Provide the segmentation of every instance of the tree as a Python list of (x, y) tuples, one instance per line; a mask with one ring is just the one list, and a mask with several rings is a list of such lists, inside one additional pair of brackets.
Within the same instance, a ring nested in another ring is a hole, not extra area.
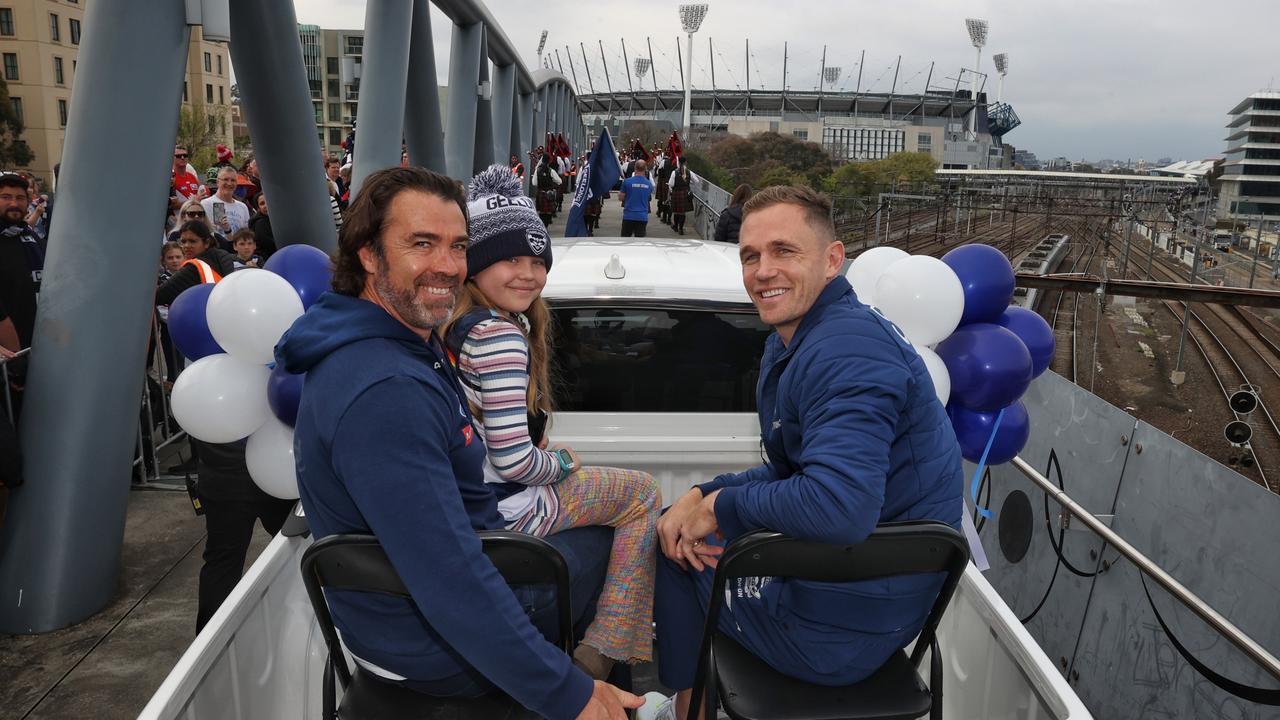
[(0, 167), (5, 169), (28, 166), (34, 158), (34, 154), (26, 142), (21, 137), (24, 126), (14, 107), (9, 95), (7, 83), (0, 79)]
[(767, 173), (770, 181), (776, 183), (785, 176), (776, 170), (780, 167), (786, 169), (792, 181), (817, 186), (831, 171), (830, 158), (820, 145), (772, 132), (754, 134), (747, 138), (728, 137), (714, 144), (707, 152), (709, 159), (724, 168), (733, 177), (733, 184), (745, 182), (761, 187), (761, 181)]
[(758, 189), (766, 188), (771, 186), (804, 184), (801, 178), (776, 160), (767, 160), (762, 163), (760, 168), (756, 170), (754, 187)]
[(223, 139), (228, 120), (226, 111), (200, 103), (181, 107), (176, 143), (187, 148), (191, 155), (189, 162), (193, 167), (202, 168), (212, 166), (216, 160), (215, 146)]
[(686, 150), (684, 156), (691, 171), (699, 176), (728, 191), (732, 191), (734, 184), (733, 177), (721, 167), (699, 153)]
[(937, 163), (928, 153), (898, 153), (877, 161), (845, 164), (823, 179), (822, 186), (834, 195), (845, 196), (862, 196), (890, 190), (903, 185), (929, 184), (934, 182)]

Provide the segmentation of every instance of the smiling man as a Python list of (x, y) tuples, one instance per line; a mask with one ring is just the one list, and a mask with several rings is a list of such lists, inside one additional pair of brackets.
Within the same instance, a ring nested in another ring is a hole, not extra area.
[[(355, 198), (341, 232), (332, 287), (290, 328), (277, 347), (277, 359), (290, 372), (307, 374), (294, 432), (300, 495), (315, 537), (359, 532), (376, 536), (411, 594), (412, 601), (337, 590), (326, 594), (336, 627), (365, 674), (433, 696), (475, 696), (499, 688), (539, 716), (559, 720), (579, 718), (625, 720), (624, 702), (638, 704), (637, 699), (583, 673), (545, 636), (557, 629), (543, 627), (536, 593), (510, 589), (483, 552), (476, 531), (506, 528), (494, 492), (483, 479), (484, 444), (472, 431), (472, 416), (435, 330), (447, 321), (467, 270), (468, 225), (464, 190), (453, 179), (419, 168), (394, 168), (371, 173)], [(555, 539), (574, 579), (574, 610), (583, 611), (602, 582), (609, 542), (573, 540), (569, 534), (597, 532), (585, 527)], [(578, 568), (599, 567), (594, 575)]]
[[(716, 559), (725, 543), (754, 530), (771, 530), (809, 541), (848, 544), (861, 542), (882, 522), (929, 519), (960, 525), (962, 474), (957, 443), (922, 360), (891, 323), (859, 301), (841, 272), (845, 249), (835, 236), (829, 198), (804, 187), (770, 187), (745, 204), (739, 245), (744, 284), (763, 321), (774, 327), (762, 357), (756, 402), (767, 463), (743, 472), (722, 475), (687, 492), (658, 522), (662, 550), (657, 571), (655, 613), (662, 684), (680, 691), (665, 716), (685, 718)], [(818, 685), (847, 685), (867, 677), (917, 634), (941, 585), (941, 577), (915, 576), (863, 583), (827, 584), (776, 578), (739, 578), (720, 617), (720, 629), (780, 672)]]

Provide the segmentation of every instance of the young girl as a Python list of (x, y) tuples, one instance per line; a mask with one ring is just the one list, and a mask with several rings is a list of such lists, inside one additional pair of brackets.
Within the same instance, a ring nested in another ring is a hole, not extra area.
[(469, 193), (470, 245), (467, 251), (468, 279), (445, 334), (487, 450), (485, 475), (499, 496), (499, 507), (510, 528), (543, 537), (575, 526), (610, 525), (615, 532), (604, 588), (598, 601), (596, 617), (574, 655), (575, 661), (596, 679), (605, 679), (614, 662), (646, 661), (651, 658), (653, 580), (655, 568), (655, 527), (661, 500), (655, 480), (645, 472), (601, 467), (582, 467), (572, 449), (548, 450), (543, 432), (551, 407), (548, 337), (550, 312), (540, 297), (552, 259), (550, 241), (531, 199), (522, 195), (520, 181), (509, 168), (496, 164), (472, 180)]

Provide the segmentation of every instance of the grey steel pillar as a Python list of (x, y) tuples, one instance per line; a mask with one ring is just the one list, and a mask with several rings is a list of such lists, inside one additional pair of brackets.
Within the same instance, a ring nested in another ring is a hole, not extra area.
[(533, 119), (533, 135), (531, 149), (544, 144), (547, 131), (548, 115), (548, 88), (544, 86), (536, 91), (534, 96), (535, 102), (535, 107)]
[(487, 44), (487, 36), (481, 23), (481, 46), (479, 56), (479, 76), (476, 94), (476, 114), (472, 172), (474, 176), (500, 159), (505, 166), (507, 159), (504, 155), (495, 157), (494, 150), (493, 90), (490, 73)]
[(573, 123), (568, 112), (568, 107), (571, 103), (567, 101), (571, 91), (570, 87), (561, 82), (561, 130), (564, 134), (564, 140), (569, 140), (573, 130)]
[(303, 64), (295, 11), (291, 1), (232, 0), (230, 55), (237, 66), (254, 70), (236, 75), (245, 119), (251, 131), (264, 192), (270, 207), (272, 229), (279, 245), (309, 244), (331, 253), (337, 248), (337, 234), (332, 219), (329, 197), (319, 160), (312, 103)]
[(399, 165), (404, 127), (410, 47), (410, 35), (413, 25), (414, 3), (403, 0), (367, 0), (358, 132), (352, 177), (353, 194), (358, 190), (365, 177), (378, 170)]
[(516, 67), (513, 63), (506, 65), (495, 65), (493, 74), (492, 87), (493, 150), (496, 163), (508, 164), (510, 155), (519, 153), (513, 138), (513, 130), (516, 124)]
[(413, 0), (414, 4), (411, 32), (404, 126), (403, 130), (411, 163), (441, 173), (446, 172), (446, 163), (438, 84), (431, 27), (429, 0)]
[(450, 95), (447, 110), (445, 140), (448, 174), (458, 180), (467, 181), (473, 174), (475, 152), (478, 90), (480, 78), (483, 43), (484, 26), (481, 21), (467, 26), (454, 25), (451, 40), (449, 74)]
[(512, 151), (526, 166), (526, 171), (524, 183), (524, 190), (528, 192), (533, 169), (529, 160), (529, 154), (535, 146), (531, 141), (533, 134), (534, 103), (536, 98), (536, 93), (519, 93), (516, 99), (516, 106), (513, 112), (512, 139)]
[(142, 13), (131, 0), (97, 0), (88, 4), (79, 59), (84, 61), (72, 94), (58, 190), (58, 218), (49, 241), (20, 430), (27, 483), (13, 490), (0, 549), (0, 633), (46, 632), (83, 620), (109, 604), (117, 587), (139, 411), (155, 279), (156, 240), (130, 222), (103, 222), (120, 216), (119, 195), (103, 191), (104, 181), (120, 174), (120, 158), (128, 158), (130, 185), (143, 201), (138, 217), (153, 221), (163, 216), (170, 176), (171, 155), (178, 119), (189, 37), (184, 3), (153, 3)]

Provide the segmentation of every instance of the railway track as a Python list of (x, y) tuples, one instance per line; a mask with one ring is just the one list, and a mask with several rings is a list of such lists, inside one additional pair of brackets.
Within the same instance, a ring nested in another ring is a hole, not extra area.
[[(1197, 351), (1205, 360), (1225, 402), (1244, 384), (1257, 387), (1259, 400), (1257, 429), (1250, 442), (1255, 469), (1264, 486), (1273, 492), (1280, 492), (1280, 469), (1274, 466), (1280, 459), (1280, 428), (1271, 409), (1280, 407), (1280, 346), (1263, 327), (1264, 323), (1256, 315), (1235, 306), (1205, 303), (1200, 312), (1185, 306), (1192, 322), (1188, 327), (1188, 335)], [(1181, 270), (1171, 268), (1167, 259), (1159, 256), (1152, 257), (1152, 251), (1136, 243), (1131, 249), (1145, 261), (1150, 261), (1153, 273), (1167, 281), (1183, 282)], [(1184, 305), (1170, 301), (1161, 301), (1162, 306), (1180, 323), (1184, 322)], [(1267, 474), (1269, 465), (1275, 481)], [(1136, 269), (1131, 266), (1130, 274), (1136, 276)]]

